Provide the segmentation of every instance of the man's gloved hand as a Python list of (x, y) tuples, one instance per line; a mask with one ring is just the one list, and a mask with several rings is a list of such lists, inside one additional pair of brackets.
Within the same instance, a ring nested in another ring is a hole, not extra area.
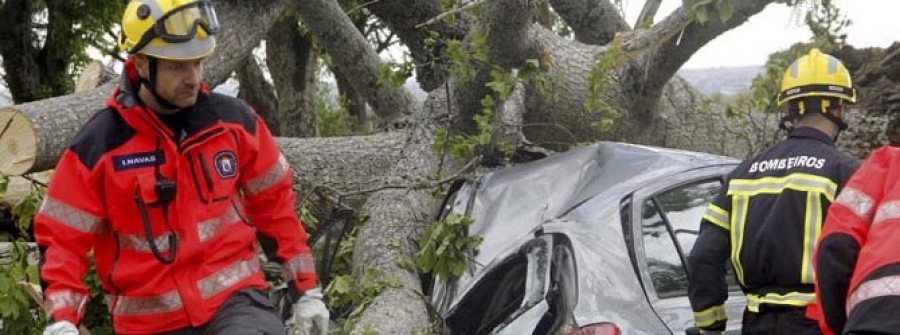
[(317, 287), (306, 291), (293, 306), (293, 314), (288, 323), (291, 329), (291, 335), (327, 335), (329, 323), (329, 311), (322, 300), (323, 295), (321, 289)]
[(61, 321), (59, 322), (55, 322), (46, 327), (42, 335), (79, 335), (79, 331), (75, 325), (68, 321)]

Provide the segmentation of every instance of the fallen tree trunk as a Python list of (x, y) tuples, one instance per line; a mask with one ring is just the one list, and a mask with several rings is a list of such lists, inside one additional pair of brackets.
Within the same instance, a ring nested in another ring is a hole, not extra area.
[[(113, 83), (82, 93), (68, 95), (4, 108), (0, 109), (0, 175), (18, 175), (52, 168), (68, 144), (94, 112), (104, 107), (105, 98), (113, 91)], [(217, 52), (207, 60), (204, 76), (212, 88), (225, 81), (241, 61), (258, 45), (258, 41), (263, 38), (284, 8), (287, 1), (243, 0), (241, 1), (216, 1), (217, 11), (225, 29), (217, 37)]]

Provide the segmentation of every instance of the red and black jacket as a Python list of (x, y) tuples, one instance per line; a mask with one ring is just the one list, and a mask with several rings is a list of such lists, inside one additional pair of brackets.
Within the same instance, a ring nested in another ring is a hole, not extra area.
[(888, 334), (897, 332), (900, 327), (900, 318), (896, 318), (900, 305), (900, 216), (900, 147), (882, 147), (872, 154), (850, 180), (829, 211), (822, 236), (818, 243), (815, 261), (816, 266), (819, 324), (825, 333), (866, 332)]
[[(138, 83), (133, 63), (127, 63), (120, 86), (107, 101), (108, 107), (96, 113), (63, 154), (57, 166), (43, 204), (35, 219), (35, 236), (42, 250), (41, 275), (48, 315), (54, 320), (80, 321), (89, 295), (81, 279), (88, 270), (88, 253), (92, 250), (102, 287), (106, 291), (116, 333), (154, 333), (202, 325), (208, 322), (216, 310), (233, 292), (248, 288), (267, 288), (257, 257), (256, 232), (276, 241), (276, 253), (295, 287), (302, 291), (317, 285), (313, 262), (304, 231), (294, 209), (295, 197), (291, 187), (291, 169), (262, 120), (243, 101), (202, 89), (195, 107), (189, 111), (183, 139), (175, 142), (173, 132), (161, 122), (156, 113), (141, 105), (133, 92)], [(157, 186), (161, 180), (170, 180), (177, 190), (172, 201), (165, 205)]]

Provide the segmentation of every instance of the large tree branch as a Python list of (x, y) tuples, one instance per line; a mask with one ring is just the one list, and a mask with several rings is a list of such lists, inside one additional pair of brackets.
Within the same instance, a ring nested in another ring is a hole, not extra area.
[(635, 27), (639, 28), (644, 26), (653, 24), (653, 20), (656, 15), (661, 4), (662, 0), (647, 0), (644, 5), (635, 23)]
[(472, 65), (478, 70), (475, 78), (463, 83), (452, 81), (455, 89), (452, 93), (455, 104), (460, 110), (454, 121), (454, 128), (458, 131), (471, 134), (477, 130), (473, 117), (482, 109), (481, 100), (486, 96), (495, 94), (486, 84), (492, 80), (491, 71), (498, 67), (502, 71), (508, 71), (528, 59), (542, 59), (545, 51), (534, 37), (535, 30), (544, 29), (532, 21), (537, 9), (537, 2), (525, 0), (497, 0), (485, 2), (484, 7), (484, 19), (478, 27), (472, 29), (474, 33), (487, 34), (486, 46), (487, 56), (485, 62), (473, 61)]
[[(9, 120), (13, 120), (13, 128), (0, 136), (0, 175), (16, 175), (53, 168), (66, 147), (72, 140), (78, 131), (87, 121), (92, 113), (104, 107), (106, 98), (113, 90), (114, 84), (110, 83), (93, 90), (82, 93), (52, 98), (4, 108), (0, 108), (0, 124), (4, 124)], [(237, 65), (247, 57), (266, 33), (284, 7), (287, 1), (252, 0), (230, 1), (219, 0), (215, 2), (224, 30), (217, 36), (218, 46), (216, 54), (207, 60), (204, 75), (207, 81), (213, 86), (226, 80)]]
[(267, 36), (266, 61), (272, 77), (278, 97), (277, 117), (280, 121), (280, 136), (297, 137), (309, 137), (316, 136), (317, 132), (315, 103), (317, 79), (314, 72), (319, 58), (314, 52), (311, 37), (301, 35), (297, 19), (291, 15), (283, 14), (272, 28)]
[[(393, 31), (410, 51), (412, 57), (416, 64), (416, 76), (421, 87), (427, 91), (433, 90), (446, 81), (448, 76), (448, 61), (445, 56), (445, 41), (449, 39), (462, 39), (468, 31), (472, 21), (465, 16), (451, 25), (445, 20), (418, 29), (417, 26), (440, 14), (440, 8), (439, 1), (427, 0), (406, 0), (404, 1), (382, 1), (370, 4), (367, 8)], [(426, 42), (431, 36), (431, 32), (438, 32), (440, 37), (433, 47), (429, 46)]]
[(577, 41), (588, 44), (604, 45), (611, 41), (617, 32), (627, 31), (631, 29), (614, 4), (607, 0), (550, 0), (553, 8), (573, 30)]
[[(421, 289), (422, 285), (418, 275), (401, 267), (400, 262), (412, 259), (418, 248), (415, 243), (432, 220), (431, 215), (436, 200), (428, 190), (416, 190), (385, 189), (370, 195), (362, 211), (371, 219), (360, 229), (353, 255), (354, 278), (363, 278), (364, 272), (378, 270), (378, 278), (388, 283), (395, 283), (381, 293), (363, 313), (353, 332), (357, 334), (368, 328), (382, 334), (415, 334), (424, 330), (429, 326), (429, 320)], [(391, 169), (390, 184), (414, 184), (428, 183), (440, 169), (439, 160), (432, 151), (435, 129), (448, 123), (451, 111), (444, 90), (433, 90), (427, 99), (421, 113), (417, 113), (407, 142), (396, 165)], [(446, 167), (451, 171), (456, 171), (457, 167)]]
[(692, 21), (684, 8), (679, 8), (658, 24), (646, 32), (650, 37), (639, 37), (643, 39), (650, 38), (658, 42), (653, 43), (656, 47), (643, 48), (639, 62), (635, 62), (631, 65), (643, 68), (633, 72), (642, 78), (629, 78), (637, 83), (636, 87), (640, 90), (646, 101), (655, 101), (659, 96), (664, 85), (691, 56), (710, 41), (723, 33), (744, 23), (749, 17), (758, 13), (775, 0), (725, 0), (732, 2), (736, 8), (732, 17), (724, 23), (717, 19), (712, 20), (704, 24)]
[(296, 0), (295, 2), (303, 22), (326, 49), (334, 62), (349, 76), (354, 79), (352, 83), (355, 89), (366, 97), (376, 114), (389, 121), (403, 115), (411, 115), (415, 106), (414, 101), (408, 91), (401, 87), (396, 88), (385, 84), (378, 84), (378, 74), (383, 64), (379, 57), (365, 38), (353, 24), (351, 20), (335, 0)]
[(250, 55), (235, 69), (235, 73), (240, 84), (239, 91), (237, 96), (245, 101), (254, 108), (259, 116), (262, 117), (272, 134), (276, 136), (281, 136), (280, 129), (280, 120), (277, 114), (277, 100), (274, 87), (268, 83), (262, 70), (254, 55)]

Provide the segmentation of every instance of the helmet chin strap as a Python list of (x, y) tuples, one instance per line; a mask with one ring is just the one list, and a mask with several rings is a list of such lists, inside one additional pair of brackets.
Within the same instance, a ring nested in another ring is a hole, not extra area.
[(156, 89), (158, 65), (158, 61), (155, 57), (147, 56), (149, 63), (149, 73), (150, 79), (148, 80), (142, 77), (139, 77), (139, 82), (147, 88), (157, 101), (160, 106), (167, 109), (176, 110), (180, 110), (181, 108), (170, 101), (164, 98), (158, 93)]
[[(821, 113), (825, 117), (830, 121), (837, 127), (837, 131), (833, 137), (833, 141), (836, 142), (841, 132), (849, 128), (848, 124), (841, 119), (831, 113)], [(788, 114), (782, 117), (779, 123), (779, 128), (788, 132), (789, 133), (794, 130), (793, 126), (787, 123), (792, 122), (801, 116), (801, 115), (790, 112)]]

